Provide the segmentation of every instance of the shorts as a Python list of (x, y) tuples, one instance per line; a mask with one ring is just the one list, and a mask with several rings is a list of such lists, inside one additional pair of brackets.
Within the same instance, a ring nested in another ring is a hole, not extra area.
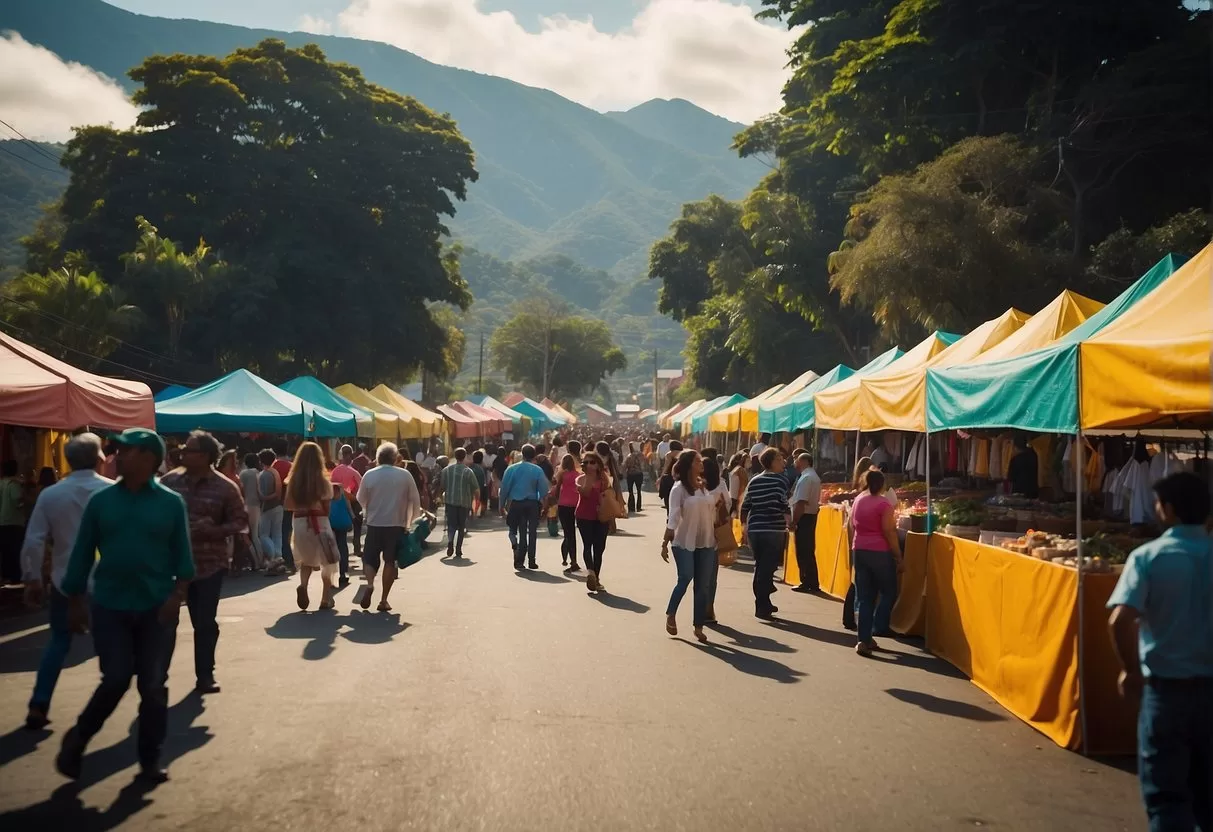
[(361, 556), (365, 568), (372, 571), (378, 571), (384, 558), (393, 567), (396, 563), (396, 550), (401, 537), (405, 534), (405, 529), (401, 527), (385, 527), (367, 526)]

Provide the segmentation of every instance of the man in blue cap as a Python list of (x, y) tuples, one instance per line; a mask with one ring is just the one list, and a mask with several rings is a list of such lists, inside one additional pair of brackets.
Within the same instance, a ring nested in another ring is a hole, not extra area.
[(155, 474), (165, 456), (165, 442), (153, 431), (136, 427), (112, 438), (118, 451), (119, 482), (95, 492), (84, 510), (61, 588), (70, 600), (72, 626), (82, 631), (86, 623), (85, 594), (92, 574), (91, 628), (103, 678), (74, 726), (65, 735), (55, 764), (60, 773), (74, 780), (80, 776), (85, 748), (117, 706), (135, 677), (140, 697), (137, 747), (142, 779), (158, 784), (169, 777), (160, 767), (160, 755), (167, 728), (167, 677), (181, 604), (194, 571), (187, 512), (183, 498), (157, 481)]

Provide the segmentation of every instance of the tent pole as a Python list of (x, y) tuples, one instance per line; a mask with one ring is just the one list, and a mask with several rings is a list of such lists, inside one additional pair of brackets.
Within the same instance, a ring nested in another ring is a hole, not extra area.
[(1085, 448), (1085, 439), (1080, 425), (1077, 435), (1076, 448), (1076, 527), (1078, 576), (1077, 581), (1077, 640), (1080, 723), (1082, 735), (1082, 752), (1086, 757), (1089, 753), (1088, 723), (1084, 680), (1085, 660), (1084, 616), (1084, 580), (1083, 511), (1085, 466), (1084, 462)]
[(926, 483), (926, 498), (927, 512), (925, 524), (928, 535), (935, 531), (934, 524), (932, 517), (931, 480), (931, 454), (929, 425), (925, 436), (924, 447), (926, 455), (925, 473)]

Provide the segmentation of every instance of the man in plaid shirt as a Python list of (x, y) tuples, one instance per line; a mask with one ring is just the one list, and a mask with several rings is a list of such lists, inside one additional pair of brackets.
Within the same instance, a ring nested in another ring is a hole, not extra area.
[(454, 451), (455, 462), (443, 468), (440, 476), (446, 510), (447, 530), (447, 557), (463, 558), (462, 545), (466, 536), (468, 519), (475, 497), (479, 492), (479, 483), (474, 473), (466, 463), (467, 449), (459, 448)]

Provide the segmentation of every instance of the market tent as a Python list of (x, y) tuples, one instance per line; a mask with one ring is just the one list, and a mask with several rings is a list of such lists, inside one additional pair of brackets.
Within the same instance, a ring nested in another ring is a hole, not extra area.
[(513, 428), (518, 431), (524, 436), (530, 436), (532, 428), (531, 418), (505, 405), (493, 397), (485, 395), (470, 396), (468, 400), (481, 407), (495, 411), (506, 416), (514, 423)]
[(469, 438), (485, 435), (480, 422), (467, 414), (449, 405), (439, 405), (437, 409), (440, 415), (444, 416), (448, 421), (447, 430), (451, 437), (460, 439)]
[(368, 392), (372, 395), (390, 405), (393, 410), (401, 414), (400, 435), (402, 439), (423, 439), (441, 436), (445, 428), (442, 416), (423, 407), (383, 384), (380, 384)]
[(375, 421), (375, 429), (377, 433), (382, 432), (382, 435), (376, 437), (392, 442), (400, 437), (399, 431), (401, 416), (391, 406), (375, 397), (365, 390), (353, 384), (343, 384), (333, 390), (335, 394), (357, 406), (372, 413)]
[(483, 426), (485, 436), (499, 436), (512, 430), (512, 423), (510, 418), (499, 412), (479, 406), (467, 400), (454, 402), (452, 407), (478, 420)]
[(354, 415), (357, 428), (357, 436), (362, 437), (382, 439), (396, 439), (396, 426), (394, 422), (377, 426), (375, 420), (373, 411), (356, 404), (345, 398), (312, 376), (300, 376), (278, 386), (282, 389), (312, 404), (339, 412), (349, 412)]
[(1213, 306), (1209, 287), (1213, 279), (1213, 245), (1208, 246), (1180, 268), (1165, 283), (1080, 346), (1081, 421), (1083, 429), (1159, 427), (1209, 429), (1213, 404), (1213, 391), (1210, 384), (1210, 351), (1213, 346)]
[(876, 377), (864, 378), (860, 380), (860, 426), (863, 431), (898, 430), (920, 433), (926, 431), (926, 368), (943, 367), (968, 363), (1018, 330), (1030, 319), (1030, 315), (1012, 308), (997, 318), (987, 321), (919, 366), (885, 372)]
[(721, 409), (712, 414), (708, 421), (708, 431), (735, 432), (742, 428), (741, 417), (743, 407), (752, 407), (754, 426), (746, 429), (753, 431), (757, 425), (757, 410), (761, 403), (768, 401), (784, 389), (785, 385), (780, 384), (772, 387), (755, 397), (729, 406)]
[(182, 434), (196, 429), (230, 432), (255, 432), (327, 437), (353, 437), (356, 433), (355, 417), (349, 411), (341, 412), (314, 405), (295, 395), (275, 386), (244, 369), (238, 369), (189, 393), (155, 405), (157, 431), (168, 434)]
[(953, 429), (1016, 429), (1044, 433), (1075, 433), (1078, 428), (1078, 378), (1079, 344), (1092, 337), (1165, 282), (1180, 266), (1182, 259), (1174, 255), (1168, 255), (1113, 301), (1049, 345), (1018, 356), (927, 370), (927, 423), (931, 432)]
[(577, 424), (578, 418), (566, 408), (553, 401), (549, 398), (544, 398), (540, 404), (557, 415), (565, 419), (567, 424)]
[[(691, 433), (703, 433), (709, 429), (709, 422), (711, 415), (723, 408), (726, 408), (746, 400), (748, 398), (737, 393), (727, 396), (721, 396), (704, 406), (690, 419)], [(682, 419), (682, 424), (686, 425), (688, 420)]]
[(1025, 325), (1002, 341), (988, 349), (972, 360), (963, 363), (985, 363), (996, 360), (1020, 355), (1047, 345), (1069, 332), (1103, 308), (1104, 304), (1073, 292), (1066, 290), (1032, 317)]
[(677, 403), (658, 414), (656, 421), (659, 426), (665, 426), (668, 421), (685, 407), (685, 405), (681, 403)]
[(681, 431), (685, 434), (689, 435), (691, 426), (690, 421), (696, 413), (718, 400), (718, 398), (714, 398), (710, 400), (705, 398), (696, 400), (680, 411), (675, 414), (670, 420), (671, 426)]
[(566, 422), (562, 417), (544, 407), (540, 403), (528, 398), (524, 397), (510, 406), (515, 410), (530, 419), (534, 432), (541, 432), (565, 426)]
[(648, 408), (640, 411), (636, 416), (637, 420), (645, 421), (646, 420), (654, 420), (658, 413), (655, 409)]
[(959, 335), (937, 331), (877, 372), (857, 373), (826, 390), (818, 392), (814, 397), (816, 427), (829, 429), (855, 431), (861, 429), (862, 394), (861, 383), (864, 379), (878, 378), (887, 374), (897, 374), (907, 369), (922, 367), (933, 357), (960, 339)]
[(760, 406), (759, 415), (759, 431), (763, 433), (791, 432), (812, 426), (814, 419), (814, 396), (818, 391), (823, 390), (855, 374), (854, 370), (843, 365), (838, 365), (832, 370), (816, 379), (799, 392), (786, 400), (775, 403), (767, 403)]
[(30, 427), (69, 430), (85, 426), (118, 430), (130, 427), (151, 427), (155, 424), (154, 404), (151, 390), (146, 384), (94, 375), (59, 360), (0, 332), (0, 423)]
[(698, 399), (692, 402), (674, 409), (672, 413), (660, 421), (661, 426), (666, 429), (671, 429), (680, 428), (682, 418), (695, 411), (707, 403), (708, 399)]
[(191, 391), (191, 388), (180, 385), (169, 385), (154, 395), (154, 402), (167, 401), (178, 396), (182, 395)]

